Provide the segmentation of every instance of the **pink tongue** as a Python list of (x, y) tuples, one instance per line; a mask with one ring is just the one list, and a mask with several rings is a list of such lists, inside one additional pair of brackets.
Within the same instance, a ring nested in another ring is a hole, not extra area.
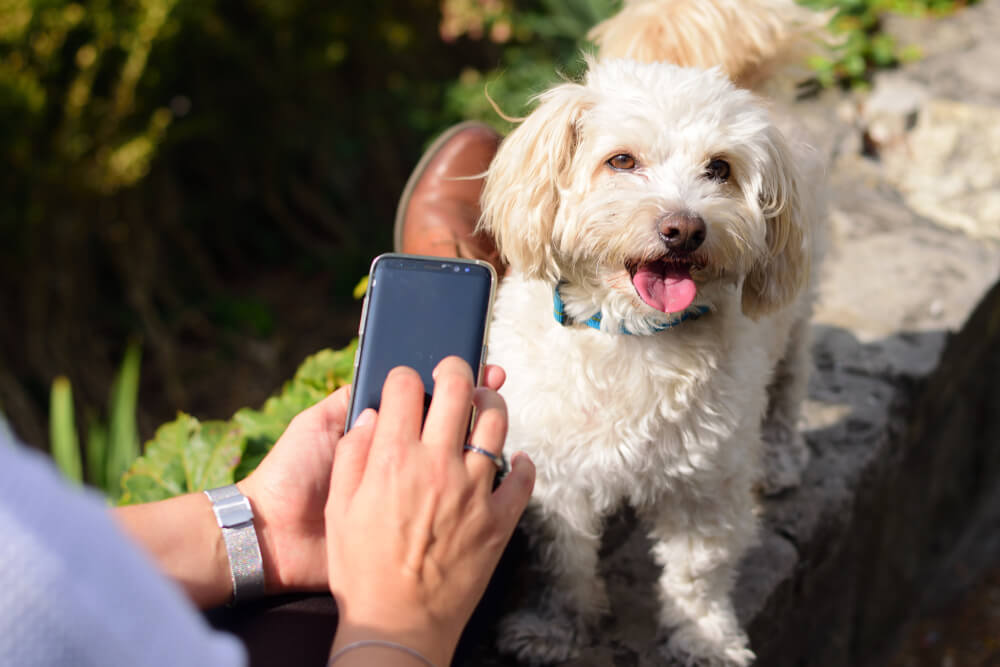
[(676, 313), (686, 310), (693, 302), (697, 289), (687, 267), (676, 267), (658, 262), (640, 266), (633, 277), (632, 282), (642, 300), (651, 307), (666, 313)]

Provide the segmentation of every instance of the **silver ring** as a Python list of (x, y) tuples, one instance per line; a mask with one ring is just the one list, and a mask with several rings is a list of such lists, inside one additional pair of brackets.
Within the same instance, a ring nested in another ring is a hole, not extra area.
[(499, 474), (503, 475), (507, 473), (509, 469), (506, 459), (501, 455), (497, 455), (484, 449), (475, 446), (467, 443), (463, 447), (464, 450), (474, 452), (488, 457), (494, 464), (497, 468)]

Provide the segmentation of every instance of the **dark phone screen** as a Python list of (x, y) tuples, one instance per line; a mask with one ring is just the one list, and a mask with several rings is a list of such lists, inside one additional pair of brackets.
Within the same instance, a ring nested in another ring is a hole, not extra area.
[(490, 304), (492, 277), (487, 267), (450, 261), (414, 258), (386, 258), (376, 262), (369, 289), (366, 320), (359, 356), (350, 426), (366, 407), (378, 408), (385, 379), (391, 368), (402, 365), (414, 368), (420, 375), (425, 388), (425, 416), (433, 388), (432, 371), (444, 356), (458, 355), (468, 362), (474, 373), (478, 372)]

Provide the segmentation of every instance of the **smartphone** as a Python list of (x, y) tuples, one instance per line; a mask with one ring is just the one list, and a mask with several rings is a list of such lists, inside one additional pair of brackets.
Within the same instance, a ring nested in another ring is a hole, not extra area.
[(347, 423), (349, 429), (365, 408), (379, 408), (383, 384), (390, 370), (398, 366), (408, 366), (419, 372), (425, 388), (424, 414), (426, 418), (434, 383), (431, 373), (443, 358), (454, 354), (466, 360), (480, 383), (485, 360), (487, 335), (497, 279), (491, 264), (481, 261), (388, 253), (376, 257), (372, 264), (359, 329), (359, 343), (355, 359), (351, 400)]

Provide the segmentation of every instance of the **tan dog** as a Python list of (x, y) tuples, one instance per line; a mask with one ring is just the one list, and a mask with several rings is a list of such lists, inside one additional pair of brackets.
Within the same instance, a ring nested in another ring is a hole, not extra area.
[(808, 322), (823, 213), (822, 168), (817, 157), (753, 93), (735, 84), (760, 86), (822, 21), (789, 1), (649, 0), (627, 4), (623, 12), (593, 31), (602, 51), (582, 82), (557, 85), (540, 96), (538, 106), (503, 143), (487, 174), (482, 225), (494, 235), (511, 271), (499, 290), (488, 359), (507, 368), (506, 398), (511, 416), (509, 448), (528, 451), (539, 470), (529, 519), (536, 551), (552, 582), (539, 608), (514, 612), (502, 622), (500, 647), (534, 665), (573, 656), (609, 604), (596, 566), (603, 518), (627, 502), (648, 525), (655, 560), (664, 568), (658, 585), (665, 655), (686, 665), (747, 665), (754, 659), (729, 599), (737, 564), (756, 538), (755, 487), (776, 490), (797, 484), (809, 453), (796, 425), (808, 373)]

